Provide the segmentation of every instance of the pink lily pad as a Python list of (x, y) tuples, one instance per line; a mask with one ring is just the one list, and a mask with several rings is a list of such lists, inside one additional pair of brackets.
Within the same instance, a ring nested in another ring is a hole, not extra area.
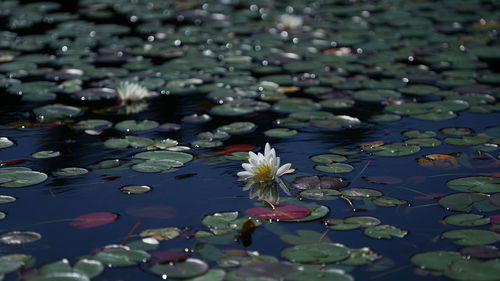
[(246, 210), (246, 214), (250, 216), (263, 219), (280, 220), (284, 221), (288, 220), (292, 220), (301, 219), (309, 216), (311, 212), (310, 209), (300, 205), (288, 204), (284, 203), (274, 208), (262, 207), (257, 207), (251, 208)]
[(78, 217), (74, 218), (70, 224), (70, 226), (77, 228), (84, 229), (97, 227), (103, 225), (108, 224), (116, 220), (119, 216), (118, 214), (107, 212), (93, 212), (95, 213), (90, 213), (82, 215)]
[(500, 215), (496, 215), (488, 217), (490, 218), (490, 222), (493, 224), (500, 224)]
[(160, 264), (172, 262), (178, 262), (186, 260), (189, 256), (184, 252), (169, 250), (165, 251), (163, 251), (155, 252), (151, 253), (154, 258), (153, 261), (156, 263), (160, 263)]

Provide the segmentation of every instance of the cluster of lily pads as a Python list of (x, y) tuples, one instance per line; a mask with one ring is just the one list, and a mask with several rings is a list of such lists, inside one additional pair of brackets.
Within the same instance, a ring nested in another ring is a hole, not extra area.
[[(439, 237), (453, 240), (440, 250), (407, 254), (417, 274), (443, 276), (456, 280), (497, 280), (500, 273), (500, 252), (494, 244), (500, 240), (498, 215), (488, 215), (500, 209), (500, 183), (498, 179), (500, 130), (497, 125), (473, 130), (451, 122), (470, 116), (486, 116), (500, 111), (498, 27), (500, 20), (496, 1), (468, 0), (458, 6), (455, 0), (433, 1), (244, 1), (78, 0), (73, 8), (64, 3), (9, 0), (0, 3), (0, 97), (3, 101), (0, 152), (15, 149), (25, 138), (8, 130), (47, 130), (61, 126), (84, 138), (91, 138), (92, 148), (105, 150), (114, 156), (79, 168), (64, 162), (54, 171), (35, 171), (29, 162), (43, 163), (65, 155), (55, 150), (30, 151), (31, 159), (0, 159), (0, 188), (19, 188), (42, 184), (50, 177), (82, 177), (88, 174), (125, 176), (124, 170), (143, 173), (174, 172), (186, 165), (198, 165), (197, 158), (233, 171), (262, 140), (292, 143), (300, 138), (324, 136), (334, 141), (339, 132), (396, 126), (400, 120), (414, 124), (444, 124), (439, 131), (400, 128), (405, 139), (382, 139), (331, 148), (328, 152), (310, 156), (315, 172), (283, 176), (287, 185), (291, 187), (293, 196), (279, 199), (279, 189), (251, 188), (249, 197), (268, 198), (248, 209), (213, 213), (200, 219), (204, 229), (169, 227), (140, 229), (119, 244), (109, 244), (71, 262), (58, 256), (56, 261), (41, 265), (30, 254), (7, 254), (0, 256), (0, 276), (19, 272), (25, 280), (91, 280), (108, 267), (146, 266), (148, 271), (165, 279), (198, 281), (245, 280), (353, 280), (360, 268), (382, 266), (389, 253), (367, 246), (358, 248), (334, 242), (329, 232), (362, 231), (368, 242), (396, 238), (408, 239), (408, 227), (382, 224), (382, 220), (370, 215), (337, 215), (336, 210), (367, 212), (380, 207), (413, 208), (413, 200), (390, 197), (384, 188), (349, 187), (369, 166), (359, 167), (360, 159), (379, 160), (388, 157), (415, 157), (415, 167), (435, 171), (460, 169), (466, 173), (446, 181), (450, 193), (424, 196), (451, 213), (442, 219), (447, 228)], [(229, 246), (251, 247), (253, 233), (267, 231), (287, 244), (277, 253), (268, 254), (264, 249), (233, 249)], [(115, 222), (119, 214), (99, 211), (71, 219), (70, 226), (79, 229), (92, 228)], [(33, 231), (5, 230), (0, 235), (0, 243), (10, 246), (37, 242), (43, 235)], [(402, 178), (361, 177), (370, 184), (382, 184), (401, 189)], [(147, 96), (148, 100), (134, 101), (124, 99), (120, 90), (127, 85)], [(119, 189), (126, 195), (154, 192), (150, 185), (126, 185)], [(191, 248), (157, 250), (169, 241), (196, 240)], [(201, 131), (180, 139), (172, 135), (190, 125), (204, 127)], [(314, 222), (324, 233), (308, 229), (288, 230), (287, 225)], [(0, 194), (0, 204), (9, 204), (18, 200), (13, 196)], [(0, 221), (9, 214), (0, 211)]]

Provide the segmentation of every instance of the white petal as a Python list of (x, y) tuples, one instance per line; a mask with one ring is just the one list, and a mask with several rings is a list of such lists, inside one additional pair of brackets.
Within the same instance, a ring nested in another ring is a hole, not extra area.
[(253, 169), (252, 169), (254, 166), (248, 163), (242, 163), (242, 168), (246, 170), (247, 171), (251, 172)]
[(276, 174), (277, 176), (278, 177), (279, 177), (284, 174), (284, 173), (290, 169), (291, 165), (291, 163), (288, 163), (284, 165), (279, 168)]
[(270, 144), (268, 143), (266, 143), (265, 148), (264, 155), (267, 156), (270, 154), (271, 150)]
[(246, 171), (240, 171), (242, 172), (238, 172), (237, 175), (238, 177), (245, 178), (249, 178), (253, 176), (254, 175), (250, 172)]

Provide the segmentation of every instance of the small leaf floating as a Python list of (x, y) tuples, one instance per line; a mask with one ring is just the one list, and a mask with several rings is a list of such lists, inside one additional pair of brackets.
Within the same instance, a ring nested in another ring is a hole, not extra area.
[(73, 220), (70, 224), (70, 226), (77, 228), (83, 229), (92, 228), (108, 224), (116, 220), (119, 216), (118, 214), (107, 212), (93, 212), (95, 213), (90, 213), (82, 215), (73, 219)]

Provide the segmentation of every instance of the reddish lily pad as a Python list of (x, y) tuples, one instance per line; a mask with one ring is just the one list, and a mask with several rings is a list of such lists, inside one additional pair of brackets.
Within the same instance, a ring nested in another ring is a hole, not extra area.
[(118, 214), (107, 212), (96, 212), (92, 213), (89, 213), (78, 217), (73, 219), (73, 220), (70, 224), (70, 226), (77, 228), (84, 229), (97, 227), (103, 225), (108, 224), (116, 220), (119, 216)]
[(310, 209), (300, 205), (282, 203), (281, 205), (274, 208), (258, 207), (251, 208), (246, 210), (246, 214), (252, 217), (255, 217), (263, 219), (277, 220), (281, 220), (285, 221), (290, 220), (301, 219), (307, 217), (311, 213)]

